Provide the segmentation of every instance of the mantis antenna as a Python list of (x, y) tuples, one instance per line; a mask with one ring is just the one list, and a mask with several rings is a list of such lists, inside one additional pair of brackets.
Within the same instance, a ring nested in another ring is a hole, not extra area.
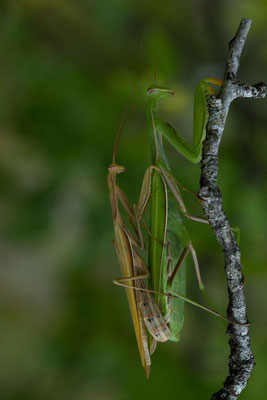
[(140, 42), (139, 48), (140, 50), (140, 55), (143, 63), (145, 67), (146, 73), (150, 82), (153, 81), (155, 84), (156, 80), (156, 71), (155, 69), (154, 80), (150, 78), (154, 76), (152, 75), (147, 63), (144, 56), (143, 49), (143, 44), (144, 38), (142, 38)]
[(116, 137), (114, 145), (113, 152), (112, 163), (114, 164), (115, 162), (116, 154), (119, 141), (125, 122), (130, 110), (133, 105), (135, 100), (136, 100), (136, 95), (133, 99), (134, 90), (136, 86), (137, 85), (134, 85), (130, 92), (127, 100), (126, 105), (124, 108), (120, 122)]

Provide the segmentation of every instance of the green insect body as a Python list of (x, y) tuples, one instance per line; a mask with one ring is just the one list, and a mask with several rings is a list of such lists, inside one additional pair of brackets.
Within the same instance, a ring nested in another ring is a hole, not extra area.
[[(163, 149), (162, 136), (180, 153), (194, 163), (199, 162), (201, 158), (202, 143), (205, 137), (205, 128), (208, 117), (207, 102), (206, 95), (214, 93), (208, 82), (220, 84), (216, 79), (202, 80), (197, 87), (195, 97), (194, 124), (194, 145), (187, 143), (180, 133), (176, 132), (173, 127), (161, 120), (158, 115), (159, 101), (174, 95), (173, 90), (155, 85), (150, 86), (148, 90), (147, 117), (149, 129), (153, 167), (150, 180), (150, 221), (149, 228), (150, 232), (148, 265), (150, 273), (149, 287), (153, 290), (165, 294), (186, 296), (186, 273), (185, 258), (189, 251), (191, 252), (195, 263), (196, 271), (198, 267), (197, 260), (187, 231), (182, 219), (180, 209), (188, 217), (203, 222), (201, 218), (195, 218), (187, 213), (182, 198), (176, 179), (172, 175), (166, 156)], [(155, 299), (164, 318), (167, 322), (171, 333), (168, 340), (179, 341), (184, 319), (184, 301), (177, 298), (172, 298), (159, 294), (154, 294)], [(199, 287), (204, 289), (198, 270), (199, 279)], [(154, 347), (153, 341), (150, 337), (150, 348)], [(183, 251), (187, 249), (183, 259)]]

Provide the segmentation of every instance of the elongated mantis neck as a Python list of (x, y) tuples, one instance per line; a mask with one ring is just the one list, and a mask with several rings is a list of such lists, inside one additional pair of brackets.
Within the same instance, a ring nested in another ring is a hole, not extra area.
[(150, 109), (152, 111), (153, 115), (157, 117), (158, 116), (159, 100), (154, 98), (149, 97), (147, 102), (147, 106), (149, 110), (149, 114), (151, 115)]
[(159, 158), (159, 153), (158, 142), (162, 143), (162, 137), (160, 133), (156, 131), (156, 120), (158, 117), (158, 110), (159, 106), (158, 105), (159, 101), (151, 98), (148, 98), (147, 105), (147, 117), (149, 129), (149, 135), (152, 160), (153, 163), (157, 163), (157, 162)]

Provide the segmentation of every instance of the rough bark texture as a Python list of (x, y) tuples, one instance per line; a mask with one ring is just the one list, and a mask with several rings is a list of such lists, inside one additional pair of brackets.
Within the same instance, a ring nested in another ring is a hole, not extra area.
[[(206, 138), (203, 144), (203, 154), (201, 168), (201, 175), (199, 196), (203, 199), (202, 204), (204, 212), (222, 249), (224, 255), (229, 297), (229, 303), (227, 311), (228, 318), (240, 324), (248, 323), (246, 312), (246, 305), (244, 293), (244, 282), (240, 257), (240, 250), (233, 234), (228, 220), (222, 208), (222, 195), (217, 184), (218, 166), (218, 151), (230, 104), (235, 98), (242, 97), (263, 98), (266, 93), (266, 85), (262, 82), (252, 86), (242, 84), (235, 79), (239, 67), (241, 55), (252, 20), (243, 19), (234, 38), (229, 42), (229, 52), (225, 70), (222, 88), (218, 97), (212, 95), (209, 100), (209, 118), (206, 129)], [(251, 347), (249, 327), (232, 324), (228, 324), (227, 332), (230, 337), (229, 342), (230, 347), (229, 366), (229, 374), (224, 383), (224, 387), (212, 396), (212, 400), (225, 399), (233, 400), (238, 398), (240, 394), (245, 387), (252, 372), (254, 364), (254, 358)]]

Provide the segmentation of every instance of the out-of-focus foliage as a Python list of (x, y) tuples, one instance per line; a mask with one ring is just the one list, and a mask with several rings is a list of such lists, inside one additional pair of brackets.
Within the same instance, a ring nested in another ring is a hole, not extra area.
[[(42, 0), (14, 1), (2, 0), (0, 7), (0, 248), (1, 253), (0, 288), (0, 398), (7, 400), (73, 399), (77, 400), (188, 399), (205, 399), (220, 386), (226, 375), (228, 354), (227, 337), (220, 321), (190, 306), (186, 306), (185, 326), (180, 344), (170, 343), (159, 346), (152, 360), (151, 378), (146, 382), (140, 362), (124, 290), (112, 285), (112, 279), (121, 275), (112, 242), (113, 231), (106, 180), (107, 166), (111, 162), (113, 143), (123, 108), (133, 87), (136, 97), (119, 145), (117, 161), (127, 167), (127, 173), (120, 176), (119, 182), (132, 202), (136, 201), (145, 168), (150, 161), (145, 122), (145, 88), (150, 83), (139, 53), (139, 44), (142, 38), (145, 57), (152, 75), (156, 67), (158, 81), (175, 89), (176, 97), (162, 103), (161, 115), (191, 138), (193, 90), (199, 79), (208, 76), (222, 77), (228, 43), (243, 17), (252, 17), (253, 23), (243, 55), (239, 79), (251, 83), (266, 79), (266, 4), (265, 0), (207, 1), (188, 0), (167, 2), (118, 0), (103, 1), (91, 0)], [(224, 198), (224, 207), (232, 224), (240, 227), (248, 309), (257, 366), (242, 399), (263, 399), (267, 395), (266, 382), (267, 347), (266, 342), (267, 229), (266, 218), (267, 189), (266, 179), (267, 165), (266, 100), (247, 100), (236, 101), (231, 108), (220, 152), (220, 183)], [(225, 310), (227, 299), (222, 256), (208, 227), (188, 222), (208, 291), (220, 310)], [(194, 190), (198, 188), (199, 166), (193, 166), (168, 147), (174, 172), (184, 185)], [(192, 268), (188, 272), (188, 294), (201, 302)], [(201, 212), (193, 199), (187, 196), (189, 208), (196, 212)]]

